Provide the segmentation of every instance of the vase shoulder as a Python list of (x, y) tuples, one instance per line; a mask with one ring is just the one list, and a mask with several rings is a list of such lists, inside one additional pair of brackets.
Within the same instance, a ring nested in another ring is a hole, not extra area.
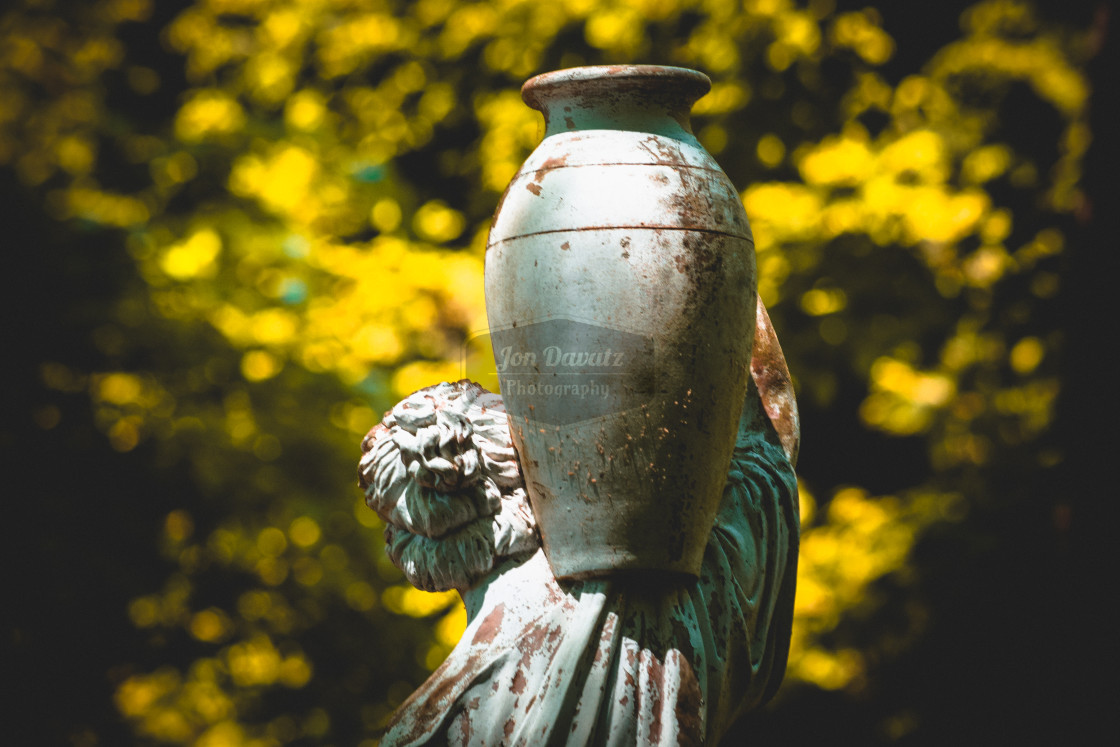
[(754, 241), (737, 189), (712, 158), (698, 143), (644, 132), (592, 129), (548, 136), (532, 154), (508, 187), (490, 230), (489, 246), (523, 236), (562, 231), (616, 228), (633, 228), (710, 231)]
[(531, 154), (520, 169), (521, 174), (564, 166), (572, 167), (594, 165), (656, 165), (677, 166), (722, 171), (716, 161), (694, 138), (680, 139), (644, 132), (616, 130), (577, 130), (548, 136)]

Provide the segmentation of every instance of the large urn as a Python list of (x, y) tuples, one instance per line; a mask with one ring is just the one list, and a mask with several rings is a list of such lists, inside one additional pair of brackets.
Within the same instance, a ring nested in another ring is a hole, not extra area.
[(563, 70), (534, 77), (521, 89), (524, 102), (545, 115), (546, 135), (507, 188), (490, 229), (485, 268), (486, 300), (499, 382), (546, 554), (557, 577), (571, 579), (630, 572), (658, 572), (697, 577), (723, 490), (748, 381), (756, 308), (756, 277), (752, 235), (736, 188), (690, 131), (690, 106), (710, 89), (710, 79), (695, 70), (655, 66), (603, 66)]

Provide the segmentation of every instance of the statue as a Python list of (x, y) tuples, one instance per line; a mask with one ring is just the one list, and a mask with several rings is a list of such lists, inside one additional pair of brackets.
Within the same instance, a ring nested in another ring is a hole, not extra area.
[(799, 439), (797, 408), (784, 358), (764, 307), (758, 302), (749, 382), (721, 503), (695, 581), (673, 574), (639, 574), (571, 581), (557, 580), (542, 549), (501, 397), (467, 380), (424, 388), (399, 403), (363, 440), (359, 476), (370, 506), (386, 521), (387, 552), (413, 585), (431, 591), (458, 589), (470, 620), (463, 637), (444, 663), (394, 714), (382, 745), (714, 744), (739, 716), (769, 700), (784, 675), (792, 617), (799, 530), (795, 465)]
[(508, 187), (490, 230), (486, 262), (487, 307), (503, 398), (467, 380), (420, 389), (393, 408), (363, 441), (359, 473), (367, 502), (386, 523), (387, 553), (418, 589), (460, 591), (469, 619), (465, 633), (448, 658), (394, 715), (383, 745), (664, 745), (716, 743), (737, 717), (771, 698), (784, 674), (791, 630), (799, 537), (796, 462), (800, 426), (788, 371), (765, 308), (757, 298), (753, 238), (737, 191), (691, 132), (687, 112), (711, 85), (702, 73), (678, 68), (626, 65), (571, 69), (538, 76), (524, 85), (523, 99), (546, 116), (546, 136)]

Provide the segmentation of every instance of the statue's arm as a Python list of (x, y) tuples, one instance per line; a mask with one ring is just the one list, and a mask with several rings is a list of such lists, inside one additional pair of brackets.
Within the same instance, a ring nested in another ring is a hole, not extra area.
[(736, 443), (721, 506), (707, 547), (698, 592), (702, 598), (697, 606), (700, 625), (704, 627), (710, 671), (709, 698), (714, 710), (709, 714), (717, 733), (738, 715), (767, 701), (775, 693), (784, 673), (792, 624), (799, 540), (799, 510), (795, 464), (799, 443), (799, 422), (793, 389), (785, 360), (765, 309), (760, 301), (752, 359), (752, 374), (742, 409)]

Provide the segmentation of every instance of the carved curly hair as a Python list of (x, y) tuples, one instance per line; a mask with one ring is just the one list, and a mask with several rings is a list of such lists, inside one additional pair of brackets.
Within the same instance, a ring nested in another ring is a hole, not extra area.
[(385, 534), (388, 555), (414, 586), (429, 591), (468, 590), (505, 558), (524, 558), (539, 548), (539, 538), (510, 436), (507, 416), (501, 397), (466, 379), (453, 383), (446, 382), (417, 391), (395, 406), (363, 439), (358, 482), (365, 492), (366, 502), (386, 523)]

